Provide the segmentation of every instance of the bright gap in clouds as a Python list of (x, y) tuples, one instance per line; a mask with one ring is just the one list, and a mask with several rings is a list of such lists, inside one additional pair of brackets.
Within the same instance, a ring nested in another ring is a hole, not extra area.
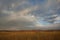
[(0, 29), (3, 30), (57, 30), (58, 29), (59, 31), (60, 27), (60, 11), (59, 13), (60, 9), (60, 1), (58, 0), (0, 0)]

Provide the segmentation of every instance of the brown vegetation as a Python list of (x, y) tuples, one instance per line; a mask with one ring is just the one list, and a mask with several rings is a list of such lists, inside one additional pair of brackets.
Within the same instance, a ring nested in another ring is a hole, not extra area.
[(0, 40), (60, 40), (60, 31), (0, 31)]

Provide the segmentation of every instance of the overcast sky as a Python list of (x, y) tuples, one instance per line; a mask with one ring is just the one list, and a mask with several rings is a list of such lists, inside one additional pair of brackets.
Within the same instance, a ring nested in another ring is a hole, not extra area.
[(0, 0), (0, 30), (60, 30), (60, 0)]

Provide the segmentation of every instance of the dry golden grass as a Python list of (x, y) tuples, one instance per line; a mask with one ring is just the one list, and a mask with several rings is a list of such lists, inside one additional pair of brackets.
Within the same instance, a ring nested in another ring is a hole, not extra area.
[(60, 31), (0, 31), (0, 40), (60, 40)]

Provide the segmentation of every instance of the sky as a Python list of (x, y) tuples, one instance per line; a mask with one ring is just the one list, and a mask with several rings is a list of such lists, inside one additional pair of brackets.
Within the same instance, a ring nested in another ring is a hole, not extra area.
[(60, 30), (60, 0), (0, 0), (0, 30)]

